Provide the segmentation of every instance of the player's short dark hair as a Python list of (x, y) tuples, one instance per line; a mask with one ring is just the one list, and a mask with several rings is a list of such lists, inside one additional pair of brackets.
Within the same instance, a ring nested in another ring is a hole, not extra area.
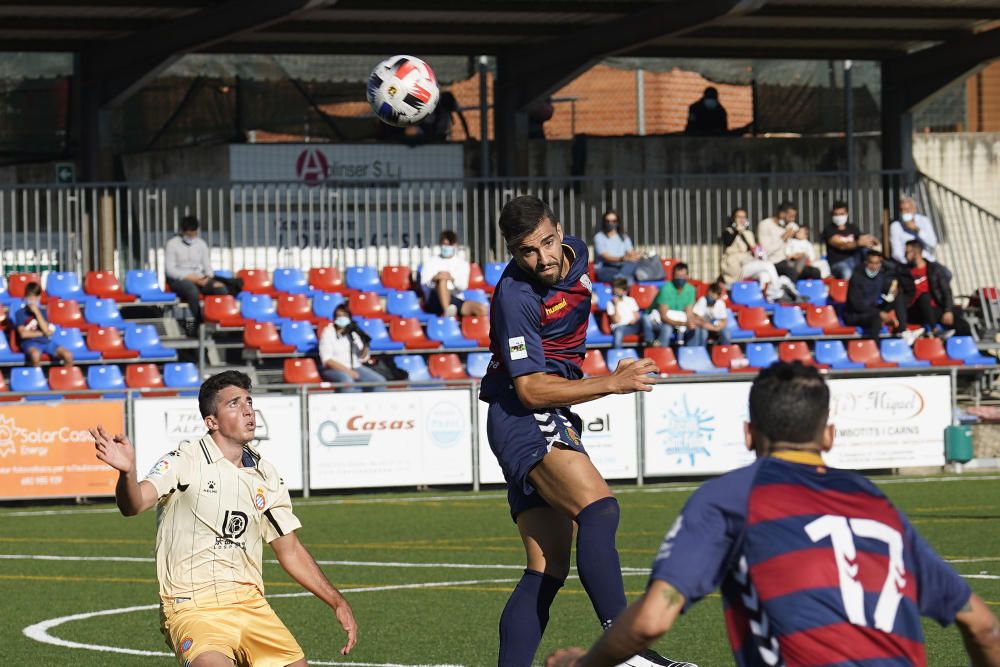
[(625, 277), (617, 276), (611, 282), (612, 288), (628, 289), (628, 281)]
[(778, 362), (761, 371), (754, 380), (749, 394), (749, 418), (752, 430), (772, 442), (806, 443), (816, 441), (825, 427), (829, 416), (830, 396), (829, 388), (816, 368), (797, 362)]
[(794, 202), (788, 201), (784, 201), (779, 204), (777, 210), (776, 208), (777, 213), (782, 213), (786, 212), (790, 210), (798, 210), (797, 206)]
[(441, 231), (439, 238), (439, 243), (447, 243), (453, 245), (457, 245), (458, 239), (457, 235), (455, 231), (446, 229)]
[(218, 393), (228, 386), (235, 386), (249, 391), (251, 387), (251, 381), (249, 376), (242, 372), (234, 370), (227, 370), (214, 375), (203, 382), (199, 390), (198, 400), (200, 412), (203, 418), (215, 414), (215, 406)]
[(831, 207), (831, 211), (841, 209), (849, 210), (849, 207), (846, 201), (840, 200), (836, 200), (838, 201), (834, 201)]
[(504, 206), (500, 214), (498, 223), (504, 239), (508, 246), (513, 246), (516, 242), (536, 229), (543, 219), (548, 219), (554, 224), (558, 223), (556, 216), (550, 207), (541, 199), (532, 195), (522, 195), (509, 200)]
[(689, 271), (689, 268), (687, 264), (683, 262), (677, 262), (672, 268), (672, 273), (676, 276), (676, 272), (680, 270)]
[(37, 282), (33, 281), (26, 284), (24, 290), (24, 297), (39, 296), (42, 294), (42, 290), (41, 285)]
[(192, 215), (187, 216), (183, 217), (180, 224), (180, 228), (182, 232), (196, 231), (199, 227), (199, 223), (198, 218)]

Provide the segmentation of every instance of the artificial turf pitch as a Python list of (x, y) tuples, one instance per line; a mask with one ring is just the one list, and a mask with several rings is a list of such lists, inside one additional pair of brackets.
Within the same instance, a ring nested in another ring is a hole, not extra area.
[[(349, 657), (338, 656), (344, 635), (326, 607), (290, 581), (265, 547), (264, 579), (272, 605), (302, 645), (311, 664), (395, 665), (496, 665), (497, 620), (523, 565), (522, 551), (501, 490), (317, 497), (294, 501), (304, 526), (299, 534), (331, 579), (349, 598), (359, 623), (359, 644)], [(109, 504), (84, 506), (3, 507), (0, 516), (0, 664), (71, 665), (75, 667), (122, 665), (176, 665), (159, 634), (154, 554), (155, 511), (126, 520)], [(955, 567), (998, 614), (1000, 605), (1000, 477), (967, 475), (963, 477), (887, 478), (878, 480), (889, 497), (910, 516), (920, 532)], [(620, 486), (615, 489), (623, 508), (618, 543), (630, 601), (641, 593), (654, 552), (694, 484), (668, 484), (642, 487)], [(714, 594), (684, 615), (658, 647), (666, 655), (699, 663), (703, 667), (733, 664), (725, 634), (721, 600)], [(579, 581), (573, 576), (556, 599), (538, 660), (557, 646), (589, 644), (599, 632), (594, 613)], [(957, 630), (924, 622), (929, 666), (968, 665)], [(98, 616), (90, 613), (133, 607), (148, 607)], [(44, 643), (24, 634), (33, 625), (33, 635), (64, 644)], [(80, 615), (76, 618), (46, 626), (45, 621)], [(106, 647), (97, 651), (77, 644)]]

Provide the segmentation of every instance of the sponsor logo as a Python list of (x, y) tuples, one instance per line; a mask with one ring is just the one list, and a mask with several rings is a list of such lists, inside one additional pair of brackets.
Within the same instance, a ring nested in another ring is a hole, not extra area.
[(715, 434), (715, 417), (699, 407), (691, 408), (685, 396), (673, 404), (661, 417), (664, 426), (656, 431), (666, 455), (674, 457), (676, 464), (682, 464), (686, 460), (692, 468), (696, 465), (698, 456), (711, 457), (708, 446)]
[(0, 414), (0, 459), (11, 455), (18, 454), (25, 456), (31, 455), (46, 456), (49, 451), (48, 445), (59, 444), (93, 443), (93, 438), (86, 429), (76, 429), (66, 426), (50, 429), (38, 428), (27, 428), (18, 426), (14, 417), (6, 418)]
[(185, 653), (190, 650), (193, 644), (193, 639), (189, 636), (183, 639), (180, 645), (180, 652)]
[(223, 538), (238, 539), (242, 537), (246, 531), (249, 523), (247, 515), (243, 512), (236, 510), (226, 510), (224, 517), (222, 531)]
[(309, 185), (315, 185), (320, 183), (326, 179), (328, 171), (328, 162), (326, 157), (319, 149), (311, 148), (302, 151), (296, 161), (295, 169), (298, 177)]
[(254, 505), (259, 511), (263, 511), (266, 504), (266, 499), (263, 488), (258, 487), (256, 490), (256, 493), (254, 497)]
[(395, 85), (391, 85), (386, 88), (386, 95), (391, 98), (397, 96), (398, 90)]
[(528, 357), (525, 340), (523, 336), (516, 337), (508, 338), (508, 343), (510, 358), (514, 360), (524, 359)]
[[(168, 440), (172, 442), (196, 442), (204, 436), (206, 431), (204, 421), (196, 409), (182, 408), (164, 410), (165, 427)], [(254, 410), (256, 426), (254, 438), (259, 441), (269, 441), (269, 429), (268, 422), (259, 408)], [(169, 456), (178, 456), (179, 452), (171, 452)]]
[(378, 419), (369, 417), (363, 414), (355, 414), (346, 419), (342, 426), (331, 418), (320, 423), (317, 429), (317, 437), (323, 446), (365, 446), (369, 444), (373, 433), (389, 431), (396, 432), (409, 431), (414, 429), (416, 425), (414, 419)]
[(202, 489), (202, 493), (207, 494), (217, 494), (216, 487), (216, 482), (213, 480), (209, 480), (206, 486)]
[(147, 476), (158, 476), (163, 474), (170, 468), (170, 463), (168, 459), (164, 458), (157, 462), (150, 470)]
[(545, 310), (546, 315), (551, 315), (563, 309), (568, 305), (565, 299), (561, 299), (560, 302), (550, 307), (546, 307)]
[(870, 389), (861, 389), (857, 391), (835, 391), (831, 397), (830, 421), (835, 423), (837, 419), (862, 422), (892, 422), (914, 418), (921, 414), (925, 407), (925, 398), (918, 389), (902, 383), (880, 383), (877, 387)]
[(458, 444), (466, 430), (465, 425), (468, 421), (468, 416), (463, 414), (461, 410), (451, 403), (437, 403), (425, 415), (427, 433), (435, 444), (443, 448), (449, 448)]

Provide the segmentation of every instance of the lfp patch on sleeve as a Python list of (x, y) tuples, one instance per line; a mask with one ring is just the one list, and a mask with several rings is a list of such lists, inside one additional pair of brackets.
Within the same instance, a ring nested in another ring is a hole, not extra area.
[(508, 338), (508, 346), (511, 360), (526, 359), (528, 355), (525, 341), (523, 336), (522, 336)]

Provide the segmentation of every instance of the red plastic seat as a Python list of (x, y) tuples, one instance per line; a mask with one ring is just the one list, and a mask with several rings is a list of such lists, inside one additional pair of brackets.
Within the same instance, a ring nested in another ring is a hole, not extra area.
[[(598, 314), (598, 326), (602, 333), (610, 335), (612, 334), (609, 317), (606, 311), (605, 311)], [(626, 334), (623, 338), (623, 343), (629, 344), (632, 343), (638, 343), (640, 338), (639, 334)]]
[(844, 336), (855, 335), (856, 331), (854, 327), (843, 325), (838, 318), (836, 312), (832, 306), (827, 306), (817, 307), (811, 306), (804, 309), (807, 323), (810, 327), (817, 327), (822, 329), (825, 335), (838, 336)]
[(812, 354), (807, 343), (800, 341), (788, 341), (779, 343), (778, 350), (778, 355), (780, 360), (786, 362), (791, 362), (798, 361), (808, 366), (812, 366), (821, 369), (827, 369), (827, 365), (817, 363)]
[(593, 376), (608, 375), (609, 371), (604, 357), (598, 349), (588, 349), (581, 365), (582, 371), (588, 376)]
[(689, 279), (690, 284), (695, 287), (696, 294), (696, 298), (700, 298), (706, 295), (709, 287), (709, 283), (700, 280), (694, 279)]
[(314, 289), (326, 292), (345, 292), (346, 290), (341, 272), (337, 267), (317, 267), (309, 269), (308, 277), (309, 285)]
[(268, 271), (263, 269), (240, 269), (237, 275), (243, 282), (243, 290), (256, 294), (275, 296), (277, 293), (274, 288), (272, 280)]
[(273, 322), (255, 322), (246, 326), (244, 330), (244, 342), (247, 347), (257, 349), (263, 353), (293, 353), (297, 350), (295, 346), (283, 344), (277, 329)]
[(226, 295), (209, 295), (204, 298), (203, 309), (203, 316), (206, 321), (225, 327), (243, 327), (247, 323), (240, 314), (240, 306), (234, 295)]
[(0, 372), (0, 402), (17, 402), (21, 400), (21, 396), (11, 396), (9, 387), (4, 376)]
[(428, 369), (432, 377), (445, 380), (455, 380), (468, 379), (468, 376), (458, 355), (454, 353), (442, 353), (440, 354), (431, 354), (428, 358)]
[(867, 368), (893, 368), (898, 366), (895, 362), (889, 362), (882, 359), (879, 348), (874, 340), (870, 339), (858, 339), (845, 342), (846, 343), (849, 360), (859, 363), (863, 363)]
[[(50, 389), (61, 391), (71, 391), (86, 390), (88, 386), (80, 366), (73, 366), (71, 367), (50, 367), (48, 380)], [(63, 396), (67, 399), (93, 398), (94, 394), (78, 394), (76, 395)]]
[(389, 324), (389, 335), (392, 340), (404, 343), (405, 349), (435, 349), (441, 347), (441, 342), (429, 340), (421, 327), (420, 322), (417, 318), (393, 318)]
[(646, 285), (635, 283), (631, 287), (629, 293), (631, 297), (635, 299), (641, 309), (646, 310), (651, 306), (659, 291), (658, 287), (654, 285)]
[(772, 325), (766, 312), (763, 307), (747, 307), (740, 310), (737, 319), (740, 328), (745, 329), (752, 330), (756, 337), (782, 337), (788, 335), (788, 330), (775, 327)]
[(711, 347), (711, 360), (714, 365), (721, 368), (727, 368), (731, 371), (736, 372), (756, 372), (760, 369), (749, 366), (749, 363), (740, 346), (735, 344), (716, 344)]
[(42, 285), (41, 280), (37, 273), (31, 272), (12, 273), (8, 278), (8, 285), (7, 289), (9, 296), (17, 298), (23, 298), (26, 285), (32, 282)]
[(914, 356), (919, 360), (930, 361), (933, 366), (960, 366), (965, 365), (963, 361), (951, 358), (947, 354), (944, 343), (940, 338), (918, 338), (915, 342), (913, 348)]
[(466, 316), (461, 319), (461, 330), (463, 337), (476, 340), (480, 347), (489, 347), (490, 343), (489, 336), (490, 326), (488, 317)]
[(113, 327), (97, 327), (90, 330), (87, 337), (87, 345), (90, 350), (100, 352), (104, 359), (130, 359), (139, 357), (139, 351), (127, 349), (119, 331)]
[(669, 347), (647, 347), (644, 351), (643, 357), (652, 359), (656, 364), (661, 374), (670, 375), (692, 375), (693, 371), (686, 370), (679, 367), (674, 351)]
[(493, 293), (494, 287), (486, 282), (481, 267), (476, 262), (470, 262), (470, 269), (469, 282), (468, 289), (479, 289), (484, 291), (489, 294)]
[(66, 328), (88, 329), (90, 325), (84, 320), (83, 314), (78, 302), (74, 300), (51, 299), (47, 305), (47, 312), (49, 323)]
[(86, 294), (103, 298), (111, 299), (119, 303), (136, 301), (137, 297), (126, 292), (113, 272), (107, 271), (91, 271), (86, 274), (83, 287)]
[[(156, 389), (165, 387), (163, 378), (158, 366), (154, 363), (144, 363), (142, 364), (131, 364), (125, 367), (125, 382), (127, 387), (141, 389)], [(157, 393), (158, 397), (165, 394)]]
[(394, 289), (400, 291), (407, 291), (411, 289), (411, 280), (410, 269), (406, 266), (391, 265), (383, 267), (381, 274), (381, 283), (384, 287)]
[(663, 267), (665, 274), (665, 280), (671, 280), (673, 275), (673, 269), (674, 265), (678, 263), (678, 260), (674, 258), (661, 258), (661, 264)]
[(379, 295), (374, 292), (358, 292), (350, 295), (349, 300), (349, 308), (353, 316), (361, 316), (367, 318), (374, 318), (389, 319)]
[(277, 313), (279, 317), (302, 321), (314, 321), (318, 319), (314, 316), (310, 299), (304, 294), (281, 294), (276, 298), (277, 306)]
[(838, 304), (842, 304), (846, 302), (847, 297), (848, 281), (834, 278), (827, 278), (825, 281), (828, 287), (829, 293), (828, 299), (832, 302)]
[(315, 361), (311, 358), (291, 358), (284, 360), (283, 369), (283, 382), (290, 384), (317, 384), (323, 381), (320, 375)]

